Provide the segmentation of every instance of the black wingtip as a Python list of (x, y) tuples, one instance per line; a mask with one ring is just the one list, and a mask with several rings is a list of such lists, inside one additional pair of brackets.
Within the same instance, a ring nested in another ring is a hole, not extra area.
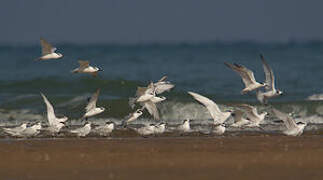
[(236, 63), (232, 64), (237, 67), (242, 67), (242, 65)]

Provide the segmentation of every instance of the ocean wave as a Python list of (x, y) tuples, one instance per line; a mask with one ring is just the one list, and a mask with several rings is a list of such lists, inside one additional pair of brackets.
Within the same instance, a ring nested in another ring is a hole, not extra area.
[(306, 98), (306, 100), (313, 101), (319, 101), (323, 100), (323, 94), (314, 94)]

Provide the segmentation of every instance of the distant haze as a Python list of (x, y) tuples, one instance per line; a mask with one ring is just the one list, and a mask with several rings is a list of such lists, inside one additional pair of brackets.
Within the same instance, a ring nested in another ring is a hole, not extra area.
[(315, 1), (287, 0), (282, 1), (256, 0), (246, 0), (242, 1), (232, 0), (222, 0), (218, 1), (210, 0), (162, 0), (158, 1), (148, 0), (97, 0), (93, 1), (85, 0), (34, 0), (30, 1), (22, 0), (0, 1), (0, 20), (1, 24), (0, 35), (0, 44), (33, 44), (38, 43), (39, 37), (43, 37), (53, 42), (88, 43), (132, 43), (167, 42), (198, 42), (219, 40), (230, 41), (248, 40), (257, 41), (287, 41), (292, 39), (303, 40), (323, 39), (323, 10), (323, 1)]

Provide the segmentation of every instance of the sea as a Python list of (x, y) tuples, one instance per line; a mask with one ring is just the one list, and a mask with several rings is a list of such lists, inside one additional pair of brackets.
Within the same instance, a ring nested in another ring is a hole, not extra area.
[[(190, 91), (195, 92), (214, 100), (223, 110), (235, 109), (238, 104), (244, 103), (257, 106), (259, 112), (267, 111), (269, 115), (263, 123), (263, 127), (268, 127), (268, 131), (279, 131), (284, 129), (284, 125), (271, 112), (272, 107), (288, 113), (298, 121), (303, 121), (309, 124), (305, 131), (314, 132), (322, 129), (323, 117), (323, 42), (319, 41), (274, 43), (252, 42), (248, 41), (230, 42), (217, 42), (194, 43), (178, 43), (122, 44), (55, 44), (57, 51), (64, 55), (63, 59), (44, 61), (34, 61), (40, 54), (40, 46), (36, 44), (32, 45), (0, 45), (0, 126), (15, 126), (25, 122), (35, 123), (40, 121), (45, 125), (47, 124), (46, 107), (39, 93), (45, 94), (54, 107), (57, 116), (69, 116), (68, 125), (73, 126), (80, 126), (85, 123), (82, 118), (88, 98), (100, 87), (101, 91), (97, 105), (106, 108), (105, 112), (88, 120), (95, 124), (103, 124), (107, 121), (112, 121), (120, 125), (127, 115), (135, 110), (129, 107), (128, 103), (129, 97), (134, 97), (138, 86), (146, 86), (151, 82), (155, 82), (166, 75), (171, 83), (175, 84), (175, 88), (163, 94), (168, 99), (157, 105), (161, 119), (157, 122), (145, 111), (142, 117), (131, 124), (139, 126), (150, 123), (166, 122), (171, 126), (175, 127), (180, 124), (186, 119), (193, 119), (192, 128), (199, 132), (207, 132), (209, 125), (212, 121), (208, 111), (186, 92)], [(276, 87), (283, 91), (283, 95), (269, 101), (269, 106), (262, 105), (258, 102), (254, 93), (243, 95), (239, 93), (244, 87), (239, 75), (224, 65), (225, 62), (242, 64), (253, 71), (257, 80), (263, 83), (265, 76), (259, 55), (263, 54), (274, 72), (276, 79)], [(96, 78), (86, 74), (74, 74), (70, 71), (79, 66), (78, 60), (89, 60), (91, 65), (104, 69)], [(230, 125), (232, 118), (226, 123)]]

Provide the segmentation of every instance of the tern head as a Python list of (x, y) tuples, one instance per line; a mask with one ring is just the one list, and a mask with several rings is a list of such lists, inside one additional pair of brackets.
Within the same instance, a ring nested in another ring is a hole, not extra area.
[(137, 109), (136, 112), (136, 113), (141, 115), (143, 113), (141, 109)]
[(98, 67), (93, 68), (97, 71), (103, 71), (103, 69), (99, 67)]
[(267, 83), (259, 83), (263, 86), (261, 87), (268, 87), (271, 86)]
[(223, 123), (221, 124), (220, 125), (220, 126), (225, 127), (227, 126), (225, 125), (227, 124)]
[(166, 123), (163, 122), (159, 123), (159, 126), (166, 126), (168, 124)]
[(59, 57), (63, 57), (64, 56), (60, 53), (56, 53)]
[(106, 124), (108, 124), (106, 125), (113, 124), (115, 123), (111, 121), (107, 121)]
[(98, 108), (102, 111), (105, 111), (105, 108), (103, 107)]
[(91, 123), (92, 122), (86, 121), (85, 125), (91, 125)]
[(299, 122), (295, 123), (298, 125), (302, 125), (306, 126), (308, 124), (305, 122)]
[(284, 93), (280, 90), (278, 90), (277, 89), (276, 94), (281, 95)]

